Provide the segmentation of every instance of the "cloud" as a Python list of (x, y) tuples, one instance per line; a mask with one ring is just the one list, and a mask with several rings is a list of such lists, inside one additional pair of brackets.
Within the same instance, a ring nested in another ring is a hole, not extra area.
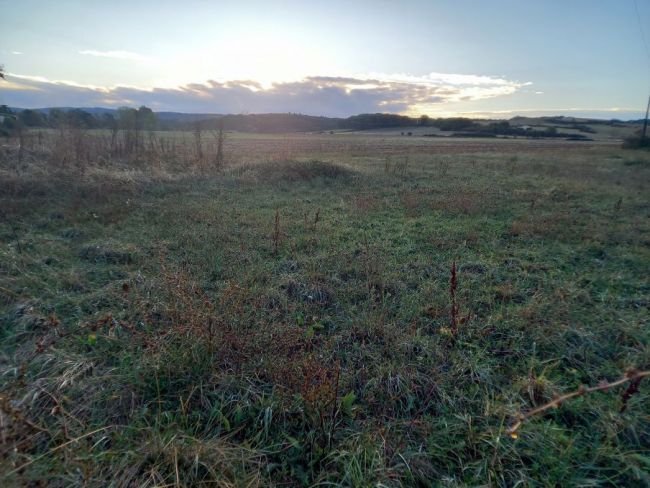
[(130, 60), (142, 60), (146, 59), (146, 57), (137, 53), (121, 50), (102, 51), (94, 50), (83, 50), (78, 52), (79, 54), (92, 56), (97, 57), (101, 57), (117, 59)]
[(245, 113), (296, 112), (315, 115), (344, 116), (361, 113), (385, 112), (402, 113), (433, 113), (446, 103), (478, 100), (512, 94), (528, 84), (509, 80), (484, 76), (431, 73), (423, 77), (379, 74), (351, 76), (314, 76), (294, 81), (277, 82), (266, 86), (252, 80), (208, 81), (204, 83), (193, 83), (174, 88), (102, 87), (83, 85), (68, 81), (54, 81), (39, 77), (19, 75), (9, 76), (15, 85), (4, 90), (2, 103), (22, 107), (70, 106), (131, 106), (144, 104), (158, 111), (173, 111), (207, 113)]
[(24, 53), (20, 51), (11, 51), (11, 54), (16, 55), (23, 55)]

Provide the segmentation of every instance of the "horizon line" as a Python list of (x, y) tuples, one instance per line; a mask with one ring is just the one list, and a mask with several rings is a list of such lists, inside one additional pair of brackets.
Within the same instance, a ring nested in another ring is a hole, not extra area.
[[(624, 118), (593, 116), (565, 115), (561, 112), (576, 112), (617, 113), (634, 112), (634, 110), (625, 108), (607, 109), (588, 109), (572, 108), (570, 109), (539, 109), (506, 110), (490, 112), (486, 111), (480, 112), (459, 112), (453, 115), (440, 115), (434, 116), (426, 114), (414, 115), (395, 112), (362, 112), (343, 117), (338, 116), (316, 115), (307, 113), (287, 111), (273, 112), (230, 112), (226, 113), (206, 112), (191, 112), (171, 110), (157, 110), (151, 109), (153, 113), (170, 113), (184, 115), (195, 115), (221, 117), (232, 116), (283, 115), (294, 115), (344, 120), (353, 117), (363, 115), (394, 115), (416, 119), (423, 117), (431, 119), (449, 119), (460, 118), (484, 120), (510, 120), (518, 117), (535, 119), (540, 118), (564, 118), (612, 121), (634, 122), (645, 118), (643, 113), (639, 111), (640, 117)], [(122, 108), (137, 109), (146, 104), (111, 107), (97, 105), (75, 106), (18, 107), (6, 105), (10, 110), (20, 111), (29, 110), (35, 111), (64, 110), (82, 110), (95, 109), (110, 111), (117, 111)], [(535, 113), (548, 113), (548, 115), (521, 115), (526, 112)]]

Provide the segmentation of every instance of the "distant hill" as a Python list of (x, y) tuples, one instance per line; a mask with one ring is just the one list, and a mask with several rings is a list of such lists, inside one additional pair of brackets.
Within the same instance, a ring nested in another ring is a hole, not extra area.
[(73, 110), (81, 110), (96, 116), (104, 114), (113, 114), (118, 110), (114, 109), (101, 107), (53, 107), (39, 108), (29, 109), (14, 107), (9, 107), (12, 111), (17, 113), (26, 110), (31, 110), (43, 114), (47, 115), (53, 110), (60, 110), (65, 112)]
[(224, 116), (221, 114), (197, 114), (176, 112), (164, 111), (162, 112), (155, 112), (159, 120), (163, 121), (182, 122), (192, 122), (217, 118)]
[[(474, 119), (459, 117), (448, 118), (412, 117), (387, 113), (361, 114), (345, 118), (337, 118), (290, 113), (244, 114), (207, 114), (164, 111), (155, 113), (157, 120), (157, 128), (161, 130), (174, 130), (215, 129), (222, 127), (231, 131), (270, 133), (297, 132), (362, 131), (396, 131), (410, 135), (484, 137), (562, 138), (576, 140), (620, 140), (634, 133), (644, 120), (623, 121), (615, 119), (609, 120), (559, 116), (529, 117), (517, 116), (507, 120)], [(14, 113), (31, 113), (29, 117), (24, 116), (27, 126), (55, 126), (56, 122), (51, 114), (55, 109), (59, 112), (85, 112), (85, 126), (89, 128), (111, 127), (111, 116), (117, 116), (118, 109), (99, 107), (48, 107), (35, 109), (10, 108)]]

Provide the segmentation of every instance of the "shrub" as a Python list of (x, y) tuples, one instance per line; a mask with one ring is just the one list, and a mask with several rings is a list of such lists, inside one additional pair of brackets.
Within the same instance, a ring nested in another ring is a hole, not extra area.
[(622, 147), (625, 149), (643, 149), (650, 150), (650, 138), (646, 137), (645, 138), (640, 135), (635, 135), (624, 139)]
[(334, 163), (315, 160), (303, 162), (289, 160), (287, 161), (279, 161), (255, 164), (247, 166), (241, 169), (243, 175), (250, 175), (259, 180), (272, 182), (283, 181), (295, 182), (298, 181), (310, 181), (317, 178), (330, 179), (350, 178), (355, 172), (343, 166)]

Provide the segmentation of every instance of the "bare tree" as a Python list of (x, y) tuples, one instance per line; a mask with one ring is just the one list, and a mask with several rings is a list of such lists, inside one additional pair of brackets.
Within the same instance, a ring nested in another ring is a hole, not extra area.
[(204, 157), (203, 153), (202, 134), (202, 126), (201, 121), (196, 121), (194, 124), (194, 128), (193, 130), (195, 145), (196, 158), (199, 165), (202, 165)]
[(212, 133), (216, 140), (216, 152), (214, 162), (216, 169), (221, 170), (224, 164), (224, 150), (223, 148), (225, 136), (224, 131), (224, 124), (223, 119), (220, 119), (218, 125), (218, 129)]

